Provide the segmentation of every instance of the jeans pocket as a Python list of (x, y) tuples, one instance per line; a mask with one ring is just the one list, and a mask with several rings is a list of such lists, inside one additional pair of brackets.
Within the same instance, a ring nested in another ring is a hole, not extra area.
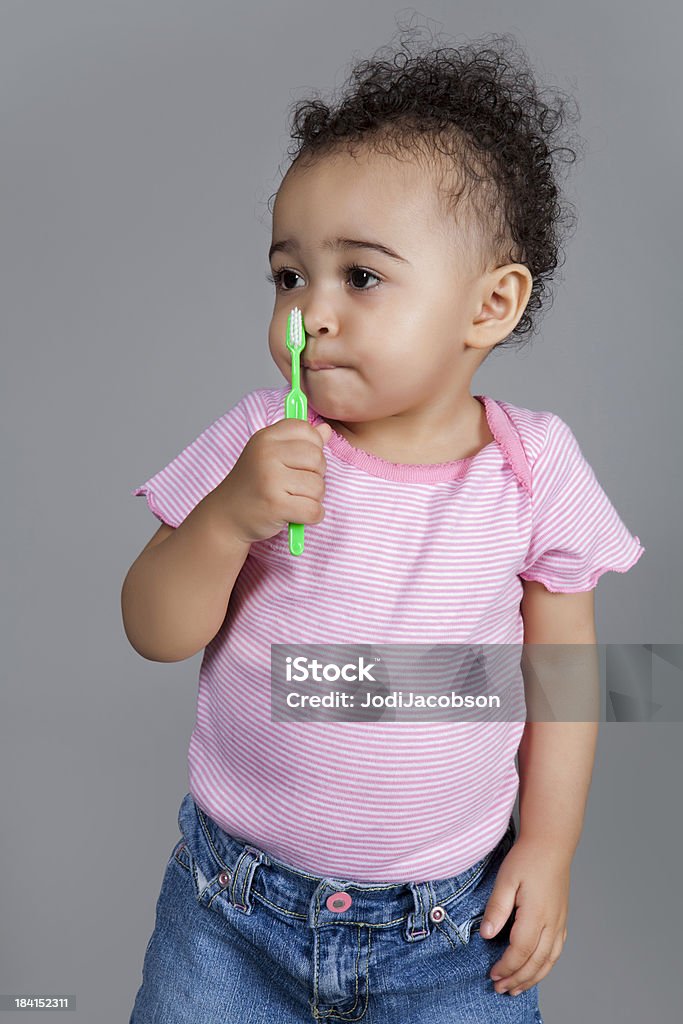
[(232, 916), (233, 909), (230, 899), (230, 892), (232, 880), (232, 873), (225, 863), (220, 860), (204, 835), (197, 831), (192, 835), (190, 840), (184, 835), (174, 850), (173, 858), (191, 877), (194, 897), (200, 905), (223, 916)]
[(177, 863), (191, 874), (192, 868), (191, 855), (183, 836), (176, 844), (172, 852), (171, 857), (175, 859)]
[(473, 913), (458, 914), (456, 907), (450, 912), (444, 907), (444, 917), (438, 922), (434, 922), (433, 926), (449, 943), (453, 947), (457, 948), (468, 945), (473, 931), (479, 928), (484, 916), (484, 910)]
[[(454, 912), (450, 914), (446, 911), (444, 918), (439, 922), (439, 926), (446, 929), (449, 936), (453, 939), (459, 940), (463, 945), (467, 945), (470, 941), (475, 932), (480, 932), (480, 927), (485, 915), (485, 910), (464, 917)], [(513, 911), (505, 923), (498, 930), (493, 938), (485, 940), (487, 945), (492, 947), (498, 944), (510, 944), (510, 932), (515, 919), (515, 912)]]
[(143, 962), (147, 961), (153, 941), (158, 940), (162, 919), (166, 912), (167, 906), (175, 902), (178, 898), (176, 886), (177, 880), (175, 873), (175, 863), (183, 869), (181, 878), (190, 873), (191, 869), (191, 858), (183, 836), (174, 844), (165, 866), (160, 891), (156, 901), (155, 916), (155, 926), (150, 936), (144, 953)]
[[(494, 888), (498, 871), (502, 862), (514, 843), (514, 832), (508, 831), (497, 846), (482, 860), (481, 871), (476, 871), (472, 881), (460, 896), (449, 901), (443, 907), (443, 917), (437, 922), (433, 922), (434, 927), (454, 946), (467, 946), (470, 942), (472, 935), (479, 930), (485, 915), (487, 905)], [(498, 934), (501, 938), (508, 934), (511, 922), (507, 922)]]

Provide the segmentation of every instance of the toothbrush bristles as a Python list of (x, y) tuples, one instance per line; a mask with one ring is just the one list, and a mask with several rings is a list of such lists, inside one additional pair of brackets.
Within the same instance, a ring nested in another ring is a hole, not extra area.
[(290, 337), (293, 347), (298, 350), (302, 347), (302, 338), (303, 334), (302, 321), (302, 315), (299, 307), (294, 307), (291, 312), (290, 317)]

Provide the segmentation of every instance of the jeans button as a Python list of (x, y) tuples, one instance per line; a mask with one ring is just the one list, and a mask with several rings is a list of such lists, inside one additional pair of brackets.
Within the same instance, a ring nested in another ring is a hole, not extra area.
[(327, 909), (334, 912), (340, 912), (344, 911), (350, 907), (352, 903), (352, 899), (349, 894), (343, 891), (338, 891), (327, 898), (326, 903)]
[(431, 921), (437, 923), (441, 922), (444, 918), (445, 914), (444, 908), (440, 906), (436, 906), (431, 909), (429, 913), (429, 917)]
[(227, 886), (230, 880), (230, 875), (224, 871), (219, 874), (218, 880), (221, 887)]

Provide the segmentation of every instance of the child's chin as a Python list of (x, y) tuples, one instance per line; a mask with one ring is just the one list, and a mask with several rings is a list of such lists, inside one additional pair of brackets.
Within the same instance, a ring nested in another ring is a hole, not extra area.
[(365, 408), (367, 404), (351, 385), (355, 383), (352, 374), (344, 368), (327, 371), (323, 370), (304, 372), (301, 383), (303, 390), (319, 414), (325, 417), (342, 421), (364, 421), (372, 418), (372, 408)]

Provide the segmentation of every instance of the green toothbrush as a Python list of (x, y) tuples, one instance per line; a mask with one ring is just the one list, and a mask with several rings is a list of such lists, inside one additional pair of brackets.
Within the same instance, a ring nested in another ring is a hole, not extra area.
[[(307, 420), (308, 416), (307, 398), (300, 386), (300, 362), (299, 357), (305, 346), (305, 335), (303, 325), (302, 313), (298, 307), (294, 307), (290, 313), (287, 326), (286, 347), (292, 354), (292, 387), (285, 400), (285, 418)], [(288, 523), (289, 539), (289, 552), (294, 555), (302, 555), (304, 548), (304, 524), (296, 523)]]

